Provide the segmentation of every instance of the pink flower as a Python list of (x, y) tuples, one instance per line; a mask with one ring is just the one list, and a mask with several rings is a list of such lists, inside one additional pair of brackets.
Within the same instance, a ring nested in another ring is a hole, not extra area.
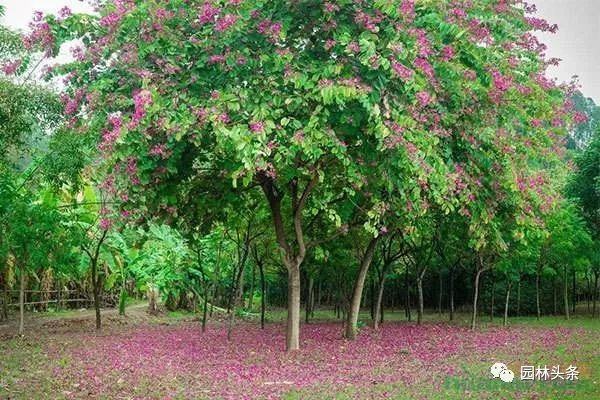
[(262, 122), (252, 122), (249, 124), (250, 130), (251, 132), (256, 133), (262, 133), (264, 130), (264, 123)]
[(428, 61), (423, 58), (417, 58), (414, 63), (417, 68), (418, 69), (427, 77), (430, 79), (434, 79), (434, 70), (432, 66)]
[(5, 64), (1, 67), (2, 72), (7, 75), (12, 75), (16, 73), (16, 72), (22, 64), (22, 60), (19, 59)]
[(207, 1), (202, 6), (200, 14), (198, 18), (198, 22), (202, 25), (209, 23), (214, 22), (216, 16), (220, 13), (220, 9), (217, 8), (212, 5), (211, 2)]
[(582, 124), (588, 121), (588, 117), (585, 113), (578, 111), (574, 113), (573, 118), (575, 123), (578, 124)]
[(99, 225), (100, 229), (104, 231), (108, 231), (112, 225), (112, 221), (110, 219), (106, 218), (102, 218), (100, 221)]
[(61, 19), (64, 19), (72, 15), (72, 11), (71, 10), (68, 6), (65, 6), (59, 10), (58, 14)]
[(424, 91), (421, 91), (416, 94), (416, 97), (421, 107), (425, 107), (426, 106), (430, 103), (431, 99), (431, 97), (428, 92)]
[(359, 53), (360, 51), (360, 46), (357, 42), (353, 41), (346, 46), (347, 51), (353, 54)]
[(218, 19), (215, 25), (215, 31), (220, 32), (226, 31), (227, 30), (232, 26), (234, 25), (238, 18), (238, 16), (234, 14), (227, 14), (221, 18)]
[(219, 55), (213, 55), (209, 56), (208, 61), (209, 64), (216, 64), (223, 63), (227, 60), (226, 59), (224, 55), (217, 54)]
[(413, 71), (405, 66), (401, 63), (394, 61), (393, 60), (391, 65), (393, 70), (401, 79), (405, 80), (409, 80), (411, 79), (413, 75)]
[(442, 58), (444, 61), (448, 61), (452, 59), (454, 57), (455, 53), (454, 48), (451, 46), (445, 46), (442, 50)]

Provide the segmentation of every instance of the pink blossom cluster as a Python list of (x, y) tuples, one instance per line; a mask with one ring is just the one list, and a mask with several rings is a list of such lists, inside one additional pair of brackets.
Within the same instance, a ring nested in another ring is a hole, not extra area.
[(378, 32), (379, 28), (378, 29), (378, 24), (382, 22), (384, 17), (382, 13), (378, 10), (376, 11), (374, 16), (370, 15), (366, 13), (362, 10), (358, 10), (355, 15), (354, 19), (356, 23), (360, 25), (367, 30), (374, 32)]
[(112, 124), (112, 129), (108, 130), (105, 130), (102, 136), (101, 141), (99, 145), (99, 149), (105, 152), (112, 151), (115, 143), (121, 135), (122, 127), (122, 119), (120, 114), (113, 114), (108, 117), (109, 122)]
[(420, 70), (428, 79), (433, 80), (434, 80), (435, 76), (434, 70), (432, 65), (425, 59), (420, 57), (415, 60), (414, 64), (416, 68)]
[(275, 42), (280, 37), (282, 29), (282, 24), (278, 22), (274, 22), (268, 19), (264, 19), (257, 24), (257, 32), (258, 32), (268, 37), (271, 41)]
[(558, 30), (558, 24), (549, 24), (545, 19), (533, 17), (526, 17), (525, 20), (530, 25), (532, 29), (545, 32), (556, 33)]
[(234, 14), (227, 14), (220, 18), (219, 18), (215, 24), (215, 31), (219, 32), (223, 32), (227, 30), (233, 26), (237, 21), (238, 20), (238, 16)]
[(400, 6), (400, 12), (408, 22), (412, 22), (414, 20), (415, 16), (415, 0), (403, 0)]
[(198, 18), (198, 22), (202, 25), (210, 23), (213, 23), (220, 12), (220, 9), (214, 6), (211, 1), (206, 1), (202, 6)]
[(145, 115), (147, 106), (152, 103), (152, 96), (149, 91), (144, 89), (145, 90), (140, 90), (133, 95), (134, 107), (134, 112), (128, 125), (128, 129), (135, 129), (139, 124)]
[(22, 64), (22, 60), (20, 59), (16, 59), (18, 60), (10, 61), (8, 62), (3, 65), (0, 68), (5, 75), (14, 75), (21, 66)]
[(394, 60), (391, 60), (391, 65), (393, 70), (401, 79), (406, 80), (410, 80), (413, 76), (413, 71), (401, 63)]

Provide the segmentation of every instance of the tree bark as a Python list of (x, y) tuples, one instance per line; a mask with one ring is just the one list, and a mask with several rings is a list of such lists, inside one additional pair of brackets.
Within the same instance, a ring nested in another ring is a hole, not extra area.
[(454, 305), (454, 268), (452, 268), (449, 272), (449, 320), (453, 322), (454, 316), (454, 310), (455, 312)]
[(383, 273), (380, 279), (377, 294), (375, 305), (373, 320), (373, 327), (376, 331), (379, 327), (379, 326), (383, 321), (382, 303), (385, 285), (386, 277), (386, 273)]
[(405, 285), (406, 289), (405, 294), (405, 316), (410, 323), (411, 319), (411, 306), (410, 301), (411, 303), (410, 294), (410, 284), (408, 266), (406, 267), (405, 276)]
[(254, 263), (252, 264), (251, 275), (251, 281), (249, 294), (248, 305), (248, 310), (251, 311), (253, 306), (253, 302), (255, 286), (256, 270)]
[(261, 287), (261, 309), (260, 313), (261, 329), (264, 329), (265, 325), (265, 314), (266, 302), (265, 295), (266, 297), (265, 282), (264, 270), (263, 263), (261, 262), (257, 265), (259, 266), (259, 270)]
[(477, 313), (478, 291), (480, 276), (483, 271), (479, 269), (476, 274), (475, 278), (474, 287), (473, 308), (472, 312), (471, 325), (471, 330), (475, 330), (476, 324)]
[(564, 299), (565, 317), (568, 321), (570, 318), (569, 306), (568, 293), (568, 270), (566, 264), (564, 267)]
[(538, 321), (541, 317), (540, 296), (540, 273), (539, 268), (536, 272), (536, 307), (537, 319)]
[(418, 301), (417, 320), (417, 324), (421, 326), (424, 310), (424, 303), (423, 294), (422, 281), (423, 279), (420, 275), (417, 279)]
[(516, 315), (519, 316), (520, 316), (520, 312), (521, 296), (521, 276), (520, 274), (518, 279), (517, 286), (517, 296)]
[(376, 237), (371, 239), (363, 256), (361, 262), (358, 275), (356, 280), (348, 314), (345, 335), (346, 338), (352, 340), (356, 338), (358, 317), (360, 311), (360, 307), (365, 280), (378, 242), (381, 236)]
[(509, 300), (512, 282), (509, 281), (507, 284), (507, 289), (506, 293), (504, 311), (503, 326), (506, 326), (508, 321), (508, 316)]
[(6, 320), (8, 319), (8, 308), (9, 300), (8, 283), (6, 279), (6, 273), (3, 271), (4, 272), (0, 275), (3, 279), (3, 300), (2, 311), (3, 319)]
[(300, 283), (300, 265), (297, 263), (288, 266), (288, 310), (286, 336), (286, 347), (287, 351), (299, 350), (300, 310), (300, 292), (301, 288)]
[(202, 318), (201, 331), (204, 333), (206, 330), (208, 311), (208, 288), (205, 288), (204, 293), (205, 291), (203, 298), (203, 311)]
[(311, 305), (312, 301), (313, 293), (314, 280), (312, 276), (309, 276), (308, 279), (307, 291), (307, 295), (305, 309), (305, 321), (308, 325), (309, 322), (310, 316), (311, 310), (312, 312)]
[(97, 266), (97, 258), (92, 263), (92, 282), (93, 297), (95, 313), (95, 324), (96, 330), (100, 330), (101, 328), (100, 300), (99, 295), (99, 284)]
[(554, 310), (553, 311), (553, 315), (557, 315), (558, 313), (557, 287), (556, 284), (556, 278), (554, 275), (553, 280), (553, 306)]
[(442, 309), (443, 281), (442, 271), (440, 269), (439, 274), (439, 278), (438, 303), (438, 314), (441, 318), (442, 313)]
[(576, 311), (577, 297), (576, 278), (576, 272), (574, 268), (572, 275), (572, 302), (571, 306), (572, 308), (572, 312), (574, 315)]
[(597, 309), (597, 300), (599, 288), (598, 287), (598, 279), (600, 274), (596, 270), (594, 273), (594, 285), (593, 290), (592, 311), (592, 315), (593, 319), (596, 315)]
[(19, 301), (19, 327), (18, 334), (22, 337), (24, 334), (24, 314), (25, 292), (25, 276), (26, 272), (24, 267), (22, 267), (20, 277)]
[(491, 278), (492, 278), (491, 298), (490, 311), (490, 321), (493, 321), (494, 317), (495, 299), (495, 278), (493, 274), (492, 274)]

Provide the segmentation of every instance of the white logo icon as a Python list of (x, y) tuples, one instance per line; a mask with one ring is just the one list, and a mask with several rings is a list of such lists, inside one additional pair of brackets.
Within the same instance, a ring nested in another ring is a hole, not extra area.
[(490, 371), (493, 377), (496, 378), (500, 378), (503, 382), (507, 382), (508, 383), (512, 382), (514, 378), (514, 374), (511, 370), (507, 368), (506, 364), (502, 363), (496, 363), (491, 366)]

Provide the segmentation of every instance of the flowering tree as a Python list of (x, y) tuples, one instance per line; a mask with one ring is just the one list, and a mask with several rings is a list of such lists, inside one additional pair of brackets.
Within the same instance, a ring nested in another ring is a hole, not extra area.
[(557, 28), (529, 15), (535, 9), (516, 0), (450, 1), (379, 0), (371, 2), (348, 0), (333, 2), (302, 0), (285, 2), (264, 0), (158, 1), (113, 0), (99, 7), (99, 16), (73, 15), (64, 9), (59, 16), (37, 17), (25, 43), (51, 54), (65, 41), (79, 37), (83, 44), (72, 49), (75, 61), (53, 69), (67, 78), (63, 100), (73, 133), (87, 137), (99, 152), (98, 169), (105, 171), (104, 189), (122, 203), (119, 213), (134, 220), (160, 216), (186, 218), (186, 211), (177, 209), (194, 186), (213, 182), (216, 190), (227, 184), (263, 191), (288, 277), (288, 309), (287, 350), (299, 349), (300, 268), (311, 245), (305, 238), (305, 217), (324, 214), (330, 226), (344, 226), (335, 205), (340, 193), (358, 205), (365, 216), (365, 231), (375, 237), (385, 228), (386, 213), (423, 215), (433, 205), (444, 214), (456, 210), (469, 220), (473, 248), (483, 248), (497, 235), (492, 221), (499, 210), (507, 207), (520, 225), (534, 218), (534, 209), (549, 206), (553, 199), (543, 176), (529, 175), (526, 167), (534, 155), (549, 154), (572, 118), (561, 89), (543, 75), (546, 65), (555, 61), (543, 59), (544, 47), (530, 31), (535, 30), (553, 31)]

